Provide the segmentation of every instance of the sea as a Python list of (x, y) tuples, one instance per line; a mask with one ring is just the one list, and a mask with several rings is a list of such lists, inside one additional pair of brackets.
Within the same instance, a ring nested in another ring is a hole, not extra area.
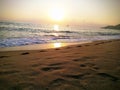
[(56, 25), (48, 24), (35, 24), (31, 23), (15, 22), (11, 22), (1, 21), (0, 24), (0, 48), (9, 47), (20, 46), (29, 45), (40, 44), (53, 43), (57, 42), (64, 43), (69, 43), (84, 42), (95, 41), (102, 40), (119, 39), (120, 39), (120, 30), (107, 29), (97, 28), (81, 28), (81, 26), (77, 25), (60, 25), (54, 24)]

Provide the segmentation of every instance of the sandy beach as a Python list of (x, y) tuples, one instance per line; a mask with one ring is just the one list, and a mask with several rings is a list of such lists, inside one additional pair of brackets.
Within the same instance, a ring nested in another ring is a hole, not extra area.
[(0, 90), (119, 90), (120, 88), (120, 40), (108, 40), (104, 41), (97, 41), (90, 43), (82, 44), (78, 45), (74, 45), (58, 48), (53, 49), (35, 50), (12, 51), (5, 51), (0, 52)]

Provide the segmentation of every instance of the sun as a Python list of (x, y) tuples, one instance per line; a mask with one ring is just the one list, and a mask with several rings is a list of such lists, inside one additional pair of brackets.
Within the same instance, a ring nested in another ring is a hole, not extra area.
[(63, 20), (64, 18), (64, 10), (63, 10), (59, 8), (53, 8), (50, 12), (50, 16), (52, 20), (59, 21)]

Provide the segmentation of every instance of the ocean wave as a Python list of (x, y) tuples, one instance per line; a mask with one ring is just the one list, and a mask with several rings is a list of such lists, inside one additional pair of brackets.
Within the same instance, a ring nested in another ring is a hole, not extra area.
[(51, 25), (45, 27), (44, 25), (36, 25), (29, 23), (21, 23), (5, 22), (0, 22), (0, 47), (4, 47), (19, 46), (25, 45), (38, 44), (48, 43), (55, 42), (73, 42), (90, 41), (98, 40), (115, 39), (120, 39), (120, 31), (116, 30), (112, 30), (96, 29), (86, 29), (88, 30), (80, 29), (76, 30), (76, 28), (72, 28), (72, 30), (69, 25), (69, 28), (63, 27), (60, 30), (56, 31), (50, 27), (53, 25), (49, 26)]

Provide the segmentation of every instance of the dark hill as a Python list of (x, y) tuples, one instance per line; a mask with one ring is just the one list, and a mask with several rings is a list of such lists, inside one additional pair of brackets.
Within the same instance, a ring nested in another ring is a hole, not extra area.
[(113, 29), (120, 30), (120, 24), (113, 26), (112, 25), (110, 26), (103, 27), (101, 28), (108, 29)]

